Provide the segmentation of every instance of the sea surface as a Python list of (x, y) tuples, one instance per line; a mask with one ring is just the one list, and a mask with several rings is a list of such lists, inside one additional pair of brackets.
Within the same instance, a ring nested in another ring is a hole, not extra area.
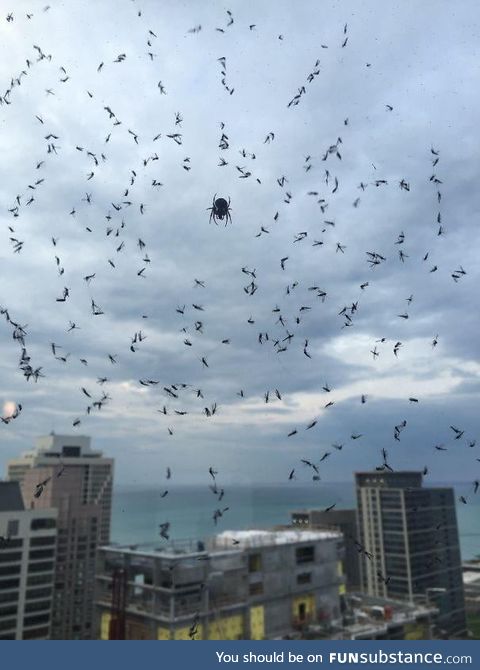
[[(140, 544), (150, 546), (161, 546), (163, 541), (158, 534), (159, 523), (170, 522), (170, 539), (202, 539), (224, 530), (267, 528), (273, 525), (289, 523), (291, 511), (318, 508), (322, 509), (336, 502), (336, 509), (352, 507), (356, 504), (354, 486), (349, 483), (334, 483), (318, 486), (288, 483), (280, 485), (227, 486), (223, 500), (219, 501), (208, 486), (172, 486), (153, 488), (135, 488), (119, 485), (114, 489), (111, 541), (121, 544)], [(457, 501), (460, 495), (468, 496), (468, 505), (457, 502), (457, 510), (462, 559), (467, 560), (480, 554), (480, 494), (468, 493), (468, 484), (442, 484), (438, 486), (454, 486)], [(214, 510), (228, 508), (215, 526), (213, 519)], [(161, 499), (161, 494), (168, 488), (168, 495)]]

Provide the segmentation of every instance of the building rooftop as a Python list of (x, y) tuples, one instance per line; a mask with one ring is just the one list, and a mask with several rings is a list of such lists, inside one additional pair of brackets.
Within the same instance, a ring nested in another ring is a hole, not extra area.
[(155, 558), (163, 558), (170, 559), (190, 557), (199, 559), (207, 557), (210, 553), (221, 554), (234, 552), (239, 549), (232, 545), (220, 548), (213, 545), (213, 539), (210, 538), (204, 541), (191, 539), (183, 539), (164, 541), (163, 544), (156, 546), (151, 543), (128, 545), (113, 543), (98, 547), (103, 551), (114, 552), (148, 559)]
[(419, 471), (396, 471), (392, 472), (384, 471), (380, 471), (364, 471), (355, 473), (355, 479), (357, 487), (374, 487), (397, 488), (421, 488), (423, 481), (423, 474)]
[(319, 541), (319, 540), (341, 538), (341, 533), (330, 530), (303, 530), (284, 529), (280, 530), (228, 530), (224, 531), (215, 537), (215, 544), (218, 546), (235, 544), (240, 547), (279, 545), (302, 542)]
[(55, 459), (61, 459), (74, 465), (75, 461), (65, 459), (96, 458), (103, 458), (103, 453), (99, 450), (94, 450), (91, 446), (91, 437), (83, 435), (71, 435), (57, 434), (52, 432), (48, 435), (37, 438), (35, 447), (25, 452), (19, 457), (11, 459), (9, 464), (19, 466), (26, 465), (31, 462), (38, 464), (45, 464), (47, 458), (51, 463)]
[(6, 481), (0, 481), (0, 512), (22, 511), (25, 509), (19, 483), (15, 481), (14, 482)]
[(99, 547), (103, 551), (116, 552), (146, 558), (157, 558), (161, 557), (171, 559), (189, 556), (195, 557), (199, 560), (210, 555), (232, 554), (248, 547), (257, 547), (319, 541), (327, 539), (341, 539), (342, 535), (339, 531), (331, 530), (297, 530), (290, 529), (256, 530), (227, 530), (218, 535), (201, 540), (189, 539), (170, 540), (159, 546), (149, 544), (124, 545), (113, 543)]
[(337, 516), (343, 514), (356, 514), (356, 508), (342, 508), (334, 509), (328, 512), (323, 508), (317, 507), (319, 508), (311, 508), (295, 509), (290, 512), (290, 515), (299, 514), (313, 514), (311, 513), (319, 514), (319, 513), (331, 516)]
[(394, 478), (397, 476), (406, 477), (413, 476), (415, 477), (422, 476), (422, 472), (413, 470), (396, 470), (392, 472), (386, 471), (368, 470), (366, 471), (357, 471), (353, 474), (358, 475), (374, 475), (383, 477)]
[[(346, 598), (347, 611), (345, 612), (346, 618), (344, 625), (326, 633), (329, 639), (370, 639), (376, 636), (387, 634), (389, 628), (414, 623), (420, 619), (429, 620), (433, 615), (438, 614), (438, 609), (426, 603), (417, 602), (413, 603), (371, 596), (363, 593), (349, 593)], [(312, 631), (320, 632), (320, 626), (311, 626)]]

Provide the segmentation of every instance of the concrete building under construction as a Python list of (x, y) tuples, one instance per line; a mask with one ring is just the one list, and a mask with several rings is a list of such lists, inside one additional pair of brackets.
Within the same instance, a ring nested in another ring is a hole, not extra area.
[(335, 509), (333, 510), (315, 509), (309, 510), (299, 510), (291, 512), (291, 521), (293, 526), (297, 528), (315, 528), (317, 529), (326, 528), (339, 530), (343, 534), (344, 540), (344, 569), (347, 590), (352, 591), (358, 590), (360, 585), (360, 564), (358, 548), (355, 543), (358, 538), (356, 509)]
[[(226, 531), (204, 542), (173, 542), (156, 550), (147, 550), (136, 547), (104, 546), (98, 552), (96, 601), (98, 631), (100, 639), (153, 639), (162, 640), (201, 639), (269, 639), (283, 637), (299, 631), (314, 623), (334, 623), (340, 620), (340, 594), (344, 589), (344, 578), (341, 569), (342, 536), (339, 532), (326, 530), (298, 530), (289, 528), (274, 530)], [(119, 574), (123, 595), (117, 595)], [(116, 634), (111, 636), (115, 624)]]

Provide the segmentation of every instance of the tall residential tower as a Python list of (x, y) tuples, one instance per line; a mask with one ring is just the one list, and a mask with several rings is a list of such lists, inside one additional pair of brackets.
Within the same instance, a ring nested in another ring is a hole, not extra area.
[(36, 449), (26, 453), (21, 458), (10, 461), (8, 467), (8, 479), (20, 482), (25, 506), (34, 509), (54, 507), (58, 510), (58, 539), (55, 572), (53, 612), (51, 638), (56, 639), (91, 639), (93, 626), (93, 607), (96, 547), (109, 542), (113, 475), (113, 459), (104, 458), (101, 452), (91, 449), (89, 437), (58, 435), (53, 433), (46, 437), (39, 438)]
[(0, 481), (0, 640), (21, 640), (50, 639), (56, 543), (56, 529), (57, 509), (26, 510), (18, 482), (8, 482)]
[(438, 634), (453, 637), (466, 637), (466, 626), (462, 574), (454, 493), (452, 488), (422, 488), (422, 472), (375, 472), (356, 473), (356, 481), (358, 505), (358, 536), (362, 548), (361, 577), (363, 590), (370, 595), (408, 600), (412, 601), (420, 596), (440, 608), (437, 623)]

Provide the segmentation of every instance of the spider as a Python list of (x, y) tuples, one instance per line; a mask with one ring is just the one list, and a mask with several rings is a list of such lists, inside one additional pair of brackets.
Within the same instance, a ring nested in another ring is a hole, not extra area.
[(228, 202), (223, 198), (216, 198), (216, 194), (215, 194), (212, 201), (212, 208), (207, 208), (210, 212), (210, 217), (209, 222), (214, 221), (216, 225), (218, 225), (217, 220), (223, 220), (225, 217), (225, 226), (230, 222), (232, 222), (230, 211), (230, 196)]

